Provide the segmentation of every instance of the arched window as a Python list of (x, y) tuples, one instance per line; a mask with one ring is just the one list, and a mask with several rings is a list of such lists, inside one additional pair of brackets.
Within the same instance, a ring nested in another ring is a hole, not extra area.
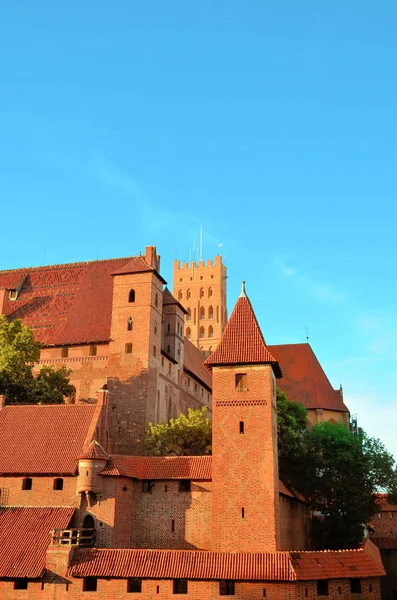
[(206, 308), (202, 307), (200, 309), (200, 319), (205, 319), (205, 309)]
[(54, 490), (58, 491), (63, 490), (63, 479), (61, 478), (55, 478), (53, 484), (53, 490)]
[(208, 297), (212, 297), (213, 293), (212, 287), (209, 287), (208, 292)]
[(208, 317), (209, 319), (213, 319), (213, 307), (211, 306), (209, 306), (208, 311)]
[(131, 303), (135, 302), (135, 290), (133, 289), (131, 289), (129, 293), (129, 300), (128, 298), (129, 303)]
[(133, 320), (132, 316), (130, 316), (127, 321), (127, 329), (128, 331), (132, 331), (133, 327)]
[(214, 334), (213, 332), (213, 328), (211, 324), (208, 329), (208, 337), (212, 338)]
[(84, 519), (83, 522), (83, 529), (94, 529), (95, 527), (95, 521), (92, 515), (91, 514), (87, 514)]
[(28, 490), (28, 491), (32, 489), (32, 478), (28, 477), (27, 477), (23, 479), (22, 484), (22, 490)]
[(189, 307), (187, 310), (186, 320), (191, 320), (191, 310)]
[(186, 293), (186, 298), (189, 299), (191, 298), (191, 292), (189, 288)]
[(201, 288), (200, 291), (200, 298), (204, 297), (204, 288)]
[(132, 349), (133, 349), (132, 343), (126, 343), (125, 346), (125, 353), (127, 354), (132, 353)]
[(201, 327), (200, 328), (200, 338), (204, 338), (205, 336), (205, 331), (203, 326)]
[(182, 300), (183, 298), (183, 294), (182, 290), (179, 290), (178, 295), (178, 300)]
[(190, 341), (191, 337), (191, 331), (190, 327), (187, 327), (186, 331), (186, 335), (187, 339), (189, 339)]

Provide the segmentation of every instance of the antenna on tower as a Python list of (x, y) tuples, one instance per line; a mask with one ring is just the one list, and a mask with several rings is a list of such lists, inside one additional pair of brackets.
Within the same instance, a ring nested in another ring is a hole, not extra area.
[(203, 258), (203, 228), (204, 227), (200, 226), (200, 252), (199, 259), (202, 260)]
[(308, 344), (309, 342), (309, 337), (308, 328), (306, 325), (306, 340)]

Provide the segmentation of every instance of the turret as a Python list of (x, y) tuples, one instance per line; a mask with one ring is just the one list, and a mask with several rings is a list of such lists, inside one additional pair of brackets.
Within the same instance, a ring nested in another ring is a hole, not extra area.
[(93, 440), (88, 447), (78, 458), (78, 480), (77, 493), (84, 493), (89, 497), (90, 494), (98, 495), (101, 491), (102, 483), (99, 474), (105, 467), (110, 457), (96, 440)]

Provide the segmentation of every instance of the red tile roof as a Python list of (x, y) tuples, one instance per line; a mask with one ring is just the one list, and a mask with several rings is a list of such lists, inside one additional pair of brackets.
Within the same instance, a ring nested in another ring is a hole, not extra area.
[(286, 394), (289, 400), (300, 402), (308, 409), (315, 409), (319, 408), (343, 412), (349, 412), (341, 397), (338, 390), (333, 389), (309, 343), (302, 344), (270, 345), (269, 350), (279, 363), (284, 377), (277, 384)]
[(162, 479), (160, 480), (173, 479), (211, 480), (212, 474), (212, 456), (155, 457), (130, 456), (120, 455), (111, 455), (111, 463), (107, 468), (102, 471), (101, 475), (120, 475), (140, 479), (147, 480)]
[(384, 549), (397, 549), (397, 537), (396, 535), (394, 536), (371, 536), (371, 541), (378, 547), (383, 550)]
[(221, 341), (214, 352), (207, 358), (204, 364), (210, 368), (216, 365), (222, 365), (268, 363), (272, 364), (275, 373), (278, 378), (281, 374), (276, 360), (267, 347), (251, 304), (243, 291), (242, 294), (238, 299), (228, 322), (222, 335)]
[(95, 460), (109, 460), (109, 456), (101, 445), (95, 440), (93, 440), (88, 447), (83, 453), (79, 455), (78, 459)]
[(9, 508), (0, 510), (0, 578), (39, 578), (45, 569), (46, 551), (50, 541), (50, 533), (52, 529), (63, 529), (67, 528), (74, 512), (74, 508)]
[(4, 312), (12, 319), (21, 318), (25, 324), (34, 329), (37, 338), (46, 345), (62, 345), (108, 341), (110, 336), (113, 284), (112, 273), (130, 262), (132, 257), (117, 259), (21, 269), (9, 271), (0, 271), (0, 288), (15, 289), (25, 280), (17, 300), (13, 301), (7, 299)]
[(195, 347), (185, 336), (184, 341), (184, 369), (189, 373), (197, 377), (200, 381), (204, 383), (206, 387), (210, 390), (212, 389), (212, 376), (210, 372), (205, 368), (203, 361), (203, 357), (201, 353), (197, 347)]
[(7, 406), (0, 410), (0, 473), (42, 474), (46, 473), (57, 474), (74, 474), (77, 466), (77, 457), (81, 454), (96, 407), (95, 405), (22, 405), (20, 406)]
[(163, 283), (167, 283), (154, 268), (146, 262), (146, 260), (141, 256), (136, 257), (131, 257), (122, 267), (118, 268), (111, 273), (113, 275), (123, 275), (127, 274), (140, 273), (149, 271), (153, 271), (159, 278)]
[(172, 550), (108, 549), (79, 549), (74, 552), (68, 572), (68, 576), (81, 577), (88, 576), (122, 578), (132, 577), (156, 579), (168, 579), (181, 578), (201, 580), (220, 580), (225, 579), (245, 581), (303, 581), (323, 579), (378, 577), (385, 574), (380, 558), (375, 552), (369, 552), (365, 549), (335, 552), (286, 552), (264, 553), (233, 553), (204, 551)]

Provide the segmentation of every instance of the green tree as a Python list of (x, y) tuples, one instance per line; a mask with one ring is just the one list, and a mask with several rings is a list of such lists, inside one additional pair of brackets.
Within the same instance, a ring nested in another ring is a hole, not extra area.
[(74, 390), (68, 379), (70, 372), (63, 367), (57, 370), (47, 366), (43, 366), (35, 378), (33, 374), (33, 366), (39, 359), (42, 344), (35, 339), (33, 331), (18, 319), (10, 322), (3, 314), (0, 318), (0, 394), (6, 395), (6, 404), (25, 403), (64, 403), (64, 397), (72, 394)]
[(171, 419), (168, 423), (162, 423), (155, 425), (149, 422), (146, 434), (146, 449), (150, 454), (159, 456), (172, 455), (200, 455), (211, 454), (211, 424), (210, 420), (207, 416), (207, 410), (205, 406), (200, 409), (188, 409), (188, 415), (182, 414), (175, 419)]

